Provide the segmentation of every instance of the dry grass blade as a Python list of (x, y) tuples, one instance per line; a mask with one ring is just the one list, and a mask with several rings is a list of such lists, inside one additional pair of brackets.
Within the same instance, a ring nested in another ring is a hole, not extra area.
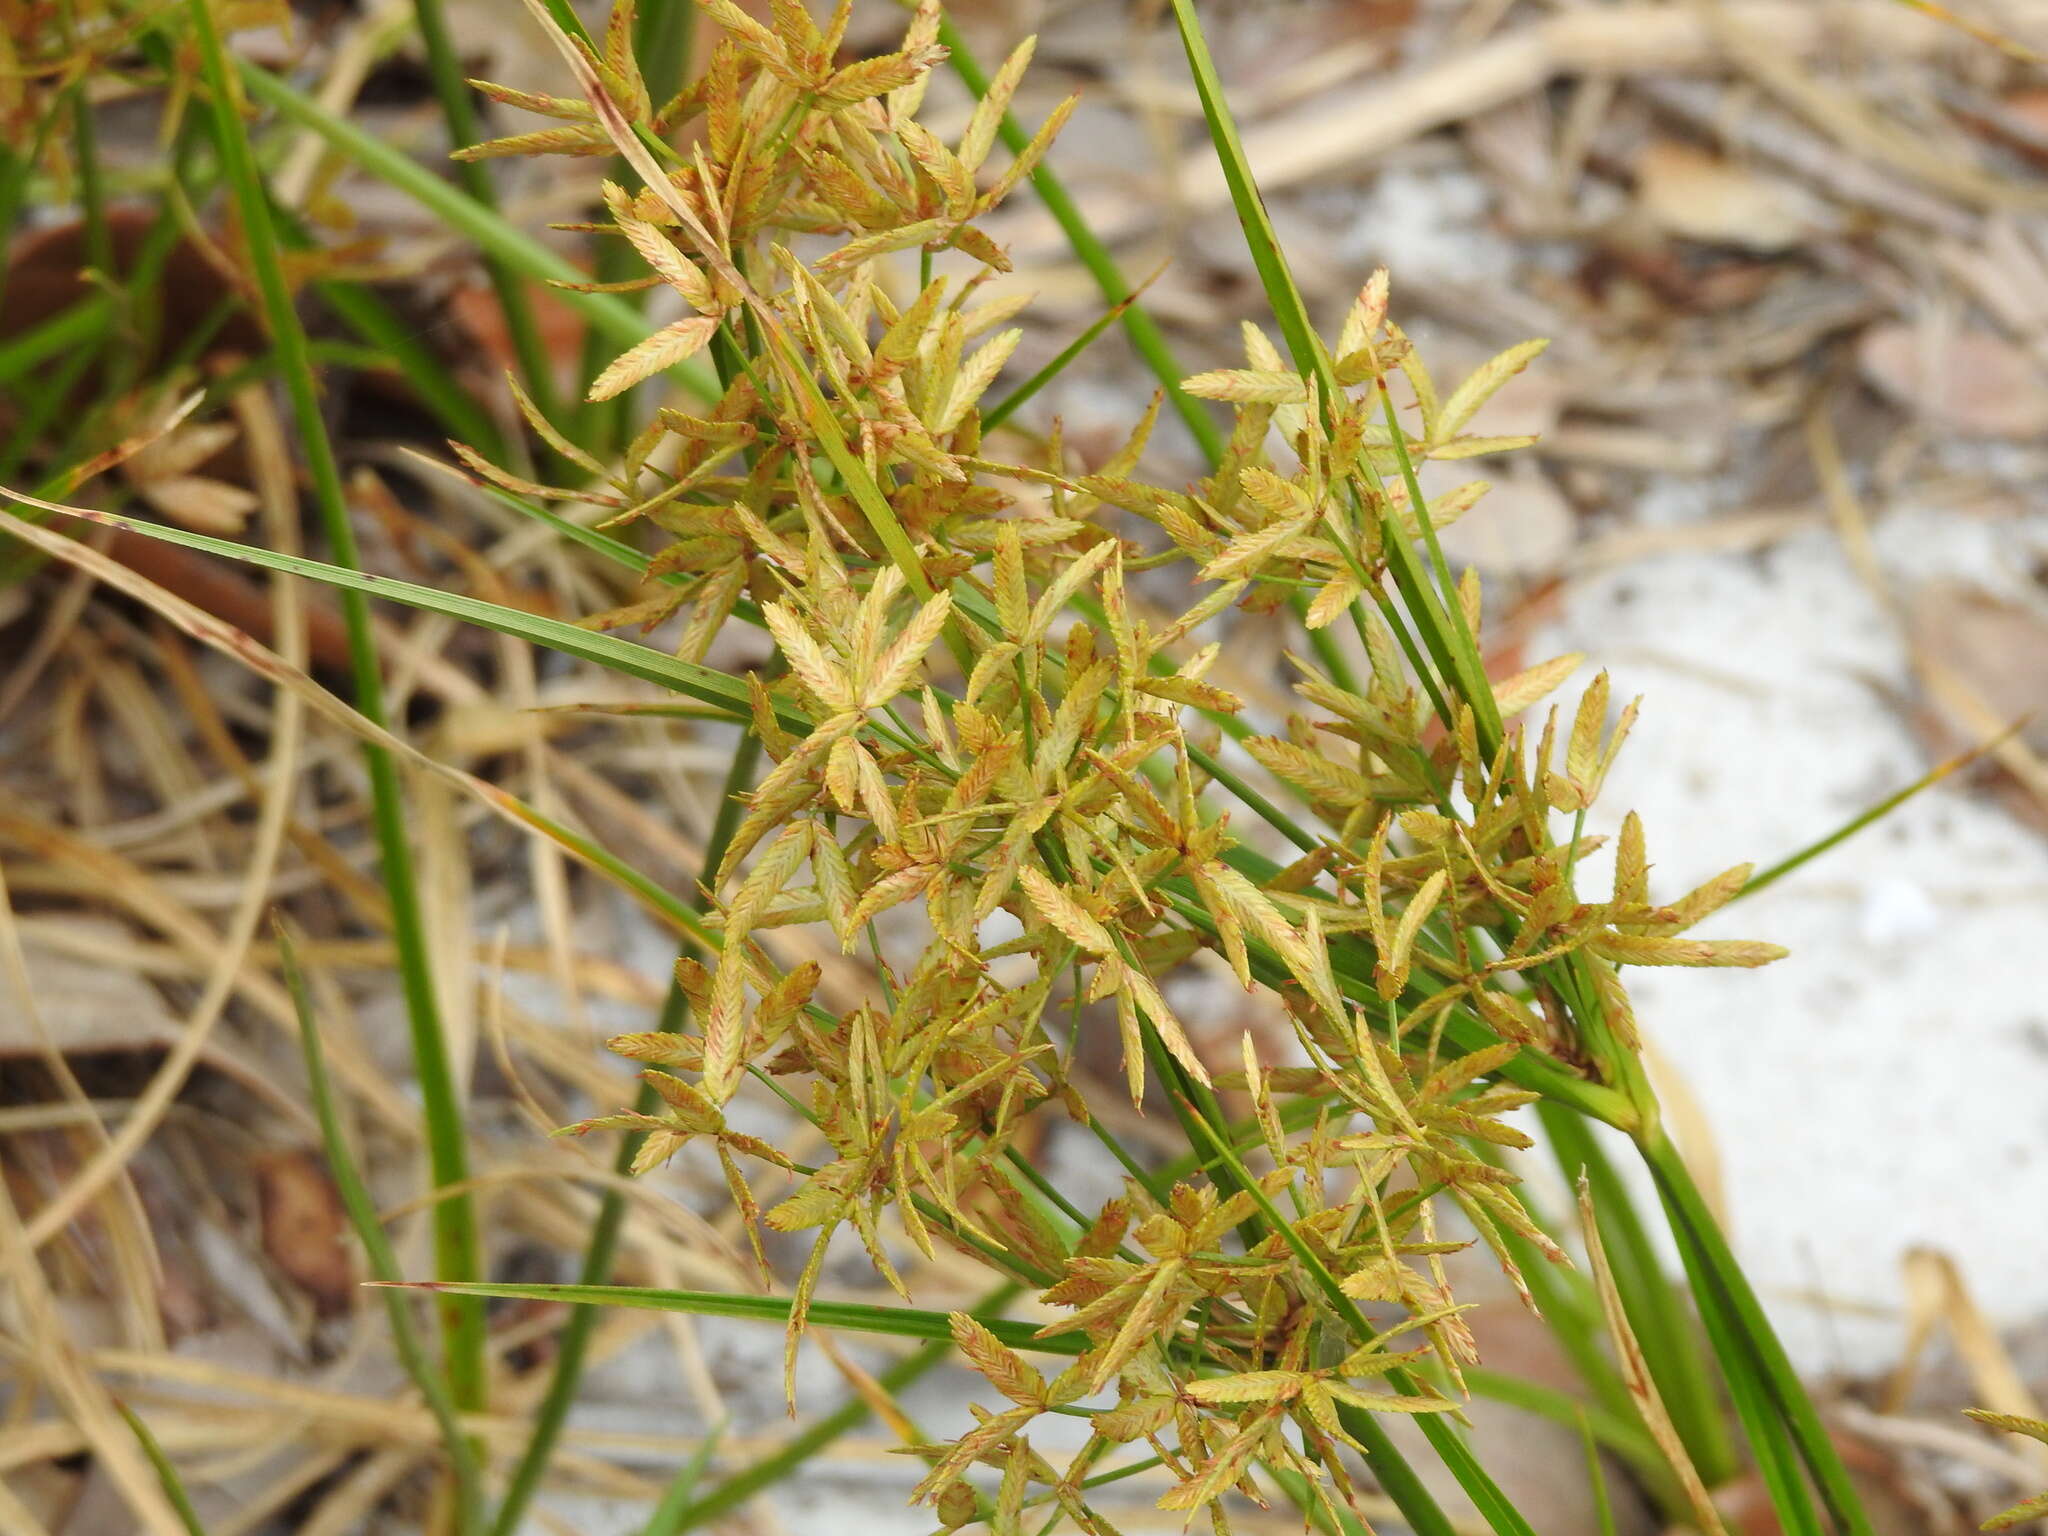
[[(256, 835), (243, 873), (242, 893), (228, 922), (218, 954), (176, 1044), (119, 1128), (55, 1198), (36, 1211), (27, 1224), (30, 1244), (39, 1248), (69, 1225), (103, 1186), (118, 1174), (155, 1129), (208, 1044), (213, 1027), (237, 985), (250, 946), (270, 899), (270, 885), (283, 841), (302, 736), (303, 703), (291, 689), (281, 687), (273, 715), (266, 788), (260, 802)], [(243, 396), (243, 420), (253, 449), (270, 538), (286, 551), (296, 542), (296, 501), (281, 433), (260, 396)], [(283, 666), (297, 670), (292, 654), (303, 660), (306, 645), (300, 595), (291, 577), (279, 577), (276, 584), (277, 631), (284, 639)]]
[(27, 1362), (35, 1379), (76, 1429), (78, 1440), (108, 1472), (127, 1509), (147, 1536), (190, 1536), (186, 1524), (166, 1494), (162, 1482), (125, 1423), (104, 1384), (90, 1371), (72, 1344), (6, 1181), (0, 1181), (0, 1271), (8, 1275), (8, 1290), (20, 1315)]
[(1628, 1391), (1659, 1448), (1680, 1481), (1700, 1529), (1710, 1536), (1727, 1536), (1726, 1528), (1669, 1414), (1651, 1376), (1615, 1284), (1600, 1233), (1589, 1180), (1582, 1171), (1577, 1190), (1581, 1226), (1600, 1304)]
[[(319, 1118), (328, 1160), (357, 1237), (367, 1255), (372, 1273), (387, 1282), (398, 1276), (398, 1266), (378, 1212), (343, 1133), (332, 1086), (326, 1074), (320, 1031), (303, 973), (298, 964), (290, 931), (280, 919), (274, 926), (281, 967), (299, 1017), (303, 1050), (316, 1113)], [(401, 1297), (387, 1299), (387, 1317), (398, 1354), (434, 1418), (453, 1477), (455, 1520), (463, 1536), (472, 1536), (483, 1529), (484, 1513), (475, 1449), (457, 1419), (457, 1405), (444, 1378), (420, 1340)]]
[[(1992, 1412), (2017, 1420), (2039, 1420), (2042, 1404), (2028, 1385), (2008, 1346), (1975, 1299), (1952, 1257), (1930, 1248), (1917, 1248), (1908, 1255), (1905, 1268), (1907, 1295), (1907, 1335), (1899, 1364), (1885, 1385), (1883, 1411), (1897, 1414), (1904, 1406), (1936, 1332), (1946, 1329), (1970, 1376), (1973, 1395)], [(2048, 1444), (2037, 1440), (2023, 1449), (2040, 1475), (2048, 1475)]]
[[(624, 883), (633, 894), (682, 931), (715, 948), (718, 940), (685, 904), (590, 841), (482, 779), (426, 755), (362, 715), (243, 632), (198, 609), (141, 576), (80, 543), (0, 511), (0, 527), (57, 559), (91, 572), (104, 583), (142, 601), (183, 632), (239, 662), (255, 674), (295, 694), (317, 714), (357, 738), (388, 751), (407, 763), (451, 784), (521, 830), (549, 837), (583, 862)], [(86, 515), (79, 509), (57, 508)]]

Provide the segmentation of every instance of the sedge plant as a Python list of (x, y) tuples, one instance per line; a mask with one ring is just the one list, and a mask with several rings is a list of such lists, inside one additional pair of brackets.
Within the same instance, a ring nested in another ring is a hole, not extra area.
[[(531, 242), (475, 193), (437, 180), (222, 47), (205, 0), (190, 3), (217, 139), (338, 554), (333, 565), (95, 513), (154, 536), (465, 619), (669, 691), (676, 715), (711, 715), (745, 732), (696, 901), (679, 897), (583, 835), (451, 770), (449, 776), (632, 892), (685, 940), (661, 1027), (610, 1042), (644, 1071), (639, 1102), (567, 1129), (622, 1140), (619, 1167), (641, 1173), (696, 1145), (714, 1158), (772, 1296), (633, 1290), (607, 1285), (622, 1208), (608, 1201), (573, 1287), (480, 1282), (461, 1197), (442, 1201), (439, 1290), (770, 1319), (785, 1328), (788, 1391), (806, 1330), (832, 1327), (925, 1341), (887, 1377), (893, 1390), (955, 1351), (995, 1394), (962, 1435), (922, 1444), (917, 1497), (944, 1529), (1114, 1531), (1091, 1491), (1143, 1467), (1167, 1474), (1161, 1505), (1226, 1531), (1235, 1499), (1289, 1503), (1320, 1530), (1366, 1529), (1369, 1486), (1420, 1536), (1459, 1529), (1417, 1461), (1427, 1455), (1499, 1536), (1534, 1532), (1463, 1434), (1461, 1403), (1481, 1391), (1549, 1415), (1618, 1453), (1673, 1515), (1713, 1528), (1712, 1487), (1754, 1464), (1788, 1533), (1870, 1530), (1833, 1443), (1659, 1118), (1625, 978), (1630, 967), (1754, 968), (1782, 951), (1690, 931), (1754, 884), (1744, 864), (1673, 900), (1652, 896), (1647, 828), (1626, 816), (1609, 889), (1580, 891), (1586, 819), (1637, 712), (1596, 677), (1569, 711), (1546, 706), (1581, 658), (1489, 675), (1480, 581), (1448, 563), (1439, 533), (1485, 495), (1483, 480), (1426, 497), (1417, 471), (1528, 446), (1472, 430), (1489, 397), (1542, 352), (1530, 341), (1442, 388), (1398, 322), (1389, 275), (1370, 273), (1332, 328), (1313, 323), (1260, 201), (1192, 4), (1171, 8), (1279, 339), (1247, 324), (1241, 364), (1188, 375), (1044, 163), (1072, 101), (1030, 130), (1010, 112), (1033, 45), (984, 72), (925, 0), (893, 53), (846, 62), (848, 10), (702, 0), (695, 77), (680, 84), (676, 35), (620, 3), (595, 35), (564, 5), (533, 6), (563, 58), (557, 94), (477, 87), (543, 126), (463, 148), (465, 160), (557, 155), (588, 171), (601, 283)], [(479, 244), (514, 309), (521, 279), (552, 280), (611, 343), (574, 411), (515, 381), (512, 392), (555, 483), (539, 483), (488, 440), (455, 445), (464, 474), (638, 584), (626, 602), (572, 623), (354, 570), (302, 346), (274, 263), (281, 244), (236, 104), (243, 91), (415, 194)], [(1032, 182), (1103, 287), (1120, 319), (1163, 388), (1100, 463), (1006, 423), (1046, 376), (999, 388), (1021, 334), (1007, 255), (978, 222)], [(449, 1451), (465, 1529), (511, 1531), (543, 1476), (584, 1359), (575, 1332), (493, 1517), (453, 1415), (487, 1400), (473, 1313), (448, 1312)], [(1453, 1271), (1476, 1248), (1561, 1330), (1585, 1398), (1490, 1376)], [(1218, 663), (1248, 615), (1294, 625), (1292, 715), (1262, 731)], [(681, 1531), (723, 1514), (854, 1422), (857, 1410), (707, 1489), (703, 1459), (682, 1470), (654, 1528)], [(1592, 1278), (1518, 1183), (1529, 1105), (1585, 1199)], [(1203, 1041), (1171, 998), (1186, 976), (1243, 988), (1286, 1046)], [(1125, 1176), (1107, 1201), (1061, 1188), (1026, 1152), (1048, 1123), (1096, 1142)], [(826, 1008), (816, 964), (782, 964), (774, 934), (802, 926), (868, 964), (880, 985), (861, 1006)], [(945, 1246), (987, 1271), (989, 1299), (952, 1314), (917, 1308), (904, 1260)], [(1646, 1163), (1688, 1283), (1676, 1283), (1594, 1128), (1609, 1127)], [(902, 1306), (833, 1303), (817, 1295), (834, 1245), (859, 1247)], [(1190, 483), (1148, 476), (1147, 441), (1170, 403), (1209, 461)], [(952, 143), (920, 120), (931, 75), (951, 58), (978, 102)], [(1162, 1161), (1118, 1136), (1111, 1097), (1174, 1126), (1185, 1155)], [(714, 643), (735, 625), (766, 633), (775, 662), (747, 676), (716, 670)], [(814, 1128), (826, 1151), (802, 1160), (735, 1107), (752, 1098)], [(378, 778), (386, 873), (404, 870), (395, 777)], [(384, 744), (367, 647), (355, 676), (366, 738)], [(1002, 1316), (1025, 1289), (1054, 1314), (1043, 1327)], [(1100, 1035), (1118, 1067), (1105, 1081), (1082, 1046)], [(661, 100), (642, 71), (644, 48), (663, 55)], [(1051, 1416), (1084, 1421), (1086, 1436), (1041, 1434)]]

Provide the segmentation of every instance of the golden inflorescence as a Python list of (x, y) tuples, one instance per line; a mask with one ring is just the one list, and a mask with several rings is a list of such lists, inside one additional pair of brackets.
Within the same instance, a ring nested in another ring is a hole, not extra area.
[[(1652, 901), (1641, 825), (1624, 822), (1612, 895), (1583, 902), (1572, 889), (1584, 818), (1635, 711), (1611, 721), (1604, 676), (1531, 747), (1512, 720), (1566, 680), (1570, 656), (1495, 683), (1476, 662), (1477, 578), (1452, 581), (1433, 536), (1485, 492), (1476, 482), (1421, 505), (1412, 466), (1520, 447), (1467, 431), (1486, 399), (1541, 349), (1511, 347), (1443, 397), (1389, 313), (1386, 274), (1367, 281), (1316, 375), (1299, 371), (1248, 326), (1245, 367), (1196, 375), (1185, 388), (1234, 410), (1227, 448), (1207, 477), (1176, 490), (1139, 478), (1158, 400), (1108, 462), (1084, 472), (1052, 435), (983, 442), (980, 406), (1017, 344), (1020, 298), (983, 293), (1007, 257), (975, 224), (1037, 164), (1071, 102), (995, 175), (985, 169), (1032, 47), (1018, 48), (950, 147), (917, 121), (940, 46), (937, 4), (923, 0), (897, 53), (837, 65), (848, 6), (820, 28), (797, 0), (777, 0), (765, 25), (726, 0), (703, 0), (722, 33), (699, 79), (670, 103), (651, 103), (634, 62), (627, 4), (597, 46), (562, 39), (582, 94), (552, 98), (486, 87), (499, 101), (558, 120), (472, 153), (621, 155), (641, 184), (602, 186), (606, 234), (628, 241), (677, 314), (600, 373), (588, 393), (604, 400), (709, 351), (721, 383), (709, 405), (661, 409), (615, 465), (598, 464), (527, 407), (534, 429), (590, 473), (596, 488), (540, 488), (465, 454), (508, 490), (600, 503), (612, 528), (651, 523), (666, 536), (641, 598), (590, 623), (676, 626), (678, 654), (695, 661), (743, 609), (773, 633), (778, 666), (752, 682), (754, 730), (772, 763), (712, 880), (718, 952), (679, 969), (699, 1027), (614, 1041), (648, 1070), (665, 1107), (585, 1122), (646, 1133), (640, 1168), (708, 1142), (750, 1227), (816, 1234), (796, 1285), (791, 1357), (832, 1236), (851, 1226), (882, 1276), (902, 1291), (890, 1246), (949, 1244), (1040, 1292), (1088, 1348), (1053, 1380), (965, 1314), (955, 1342), (1009, 1404), (930, 1456), (920, 1491), (950, 1525), (1054, 1503), (1082, 1530), (1109, 1531), (1084, 1485), (1110, 1448), (1144, 1440), (1179, 1479), (1165, 1504), (1210, 1513), (1265, 1468), (1319, 1505), (1353, 1496), (1340, 1444), (1359, 1449), (1379, 1413), (1443, 1415), (1476, 1352), (1443, 1259), (1483, 1241), (1517, 1281), (1516, 1254), (1560, 1261), (1492, 1150), (1528, 1145), (1504, 1115), (1547, 1091), (1578, 1092), (1618, 1121), (1649, 1113), (1620, 966), (1762, 964), (1775, 948), (1684, 934), (1743, 887), (1745, 866), (1666, 906)], [(1188, 1132), (1188, 1176), (1173, 1182), (1133, 1161), (1123, 1195), (1087, 1212), (1032, 1175), (1017, 1146), (1033, 1115), (1061, 1114), (1118, 1146), (1092, 1110), (1075, 1040), (1114, 1017), (1131, 1099), (1172, 1113)], [(1205, 1062), (1160, 983), (1205, 950), (1292, 1023), (1289, 1061)], [(1219, 632), (1236, 609), (1295, 614), (1314, 660), (1296, 659), (1301, 709), (1280, 736), (1244, 732), (1240, 699), (1215, 680)], [(793, 924), (824, 924), (846, 950), (873, 943), (885, 997), (835, 1016), (813, 1002), (817, 967), (781, 970), (756, 935)], [(824, 1134), (831, 1160), (812, 1168), (727, 1123), (726, 1104), (749, 1076), (780, 1084)], [(1220, 722), (1296, 804), (1297, 826), (1205, 748)], [(979, 270), (901, 293), (882, 259), (904, 251), (964, 253)], [(1427, 541), (1437, 581), (1422, 603), (1387, 592), (1390, 541)], [(1084, 1413), (1092, 1434), (1062, 1467), (1032, 1449), (1031, 1423), (1052, 1410)], [(1172, 562), (1204, 591), (1177, 617), (1146, 613), (1134, 584)], [(1233, 836), (1224, 804), (1289, 832), (1301, 856), (1281, 866)], [(883, 957), (874, 919), (921, 901), (921, 952)], [(1429, 671), (1414, 634), (1429, 622), (1468, 663)], [(748, 1180), (765, 1167), (795, 1178), (795, 1192), (761, 1213)], [(1000, 1470), (992, 1515), (963, 1476), (978, 1462)]]

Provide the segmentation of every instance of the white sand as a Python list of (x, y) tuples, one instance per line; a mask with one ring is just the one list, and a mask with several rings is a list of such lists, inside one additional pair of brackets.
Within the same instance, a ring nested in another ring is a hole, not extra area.
[[(2037, 1215), (2048, 1203), (2048, 1011), (2035, 966), (2048, 942), (2048, 843), (1977, 794), (1937, 786), (1874, 829), (1702, 927), (1702, 935), (1767, 938), (1790, 946), (1792, 957), (1761, 972), (1630, 971), (1645, 1029), (1703, 1105), (1724, 1170), (1733, 1241), (1803, 1369), (1875, 1370), (1894, 1358), (1900, 1343), (1901, 1259), (1916, 1244), (1950, 1253), (1995, 1321), (2014, 1324), (2048, 1311), (2048, 1273), (2039, 1262)], [(1668, 555), (1578, 585), (1540, 651), (1582, 649), (1614, 672), (1617, 699), (1646, 694), (1643, 716), (1598, 808), (1597, 829), (1610, 832), (1631, 807), (1646, 820), (1655, 894), (1671, 898), (1740, 856), (1767, 864), (1925, 771), (1927, 758), (1881, 691), (1911, 689), (1897, 628), (1852, 576), (1831, 536), (1815, 532), (1764, 556)], [(1988, 579), (2000, 573), (1999, 537), (2040, 536), (2040, 525), (1994, 532), (1952, 516), (1939, 533), (1911, 518), (1888, 529), (1886, 552), (1912, 560), (1924, 578), (1930, 558)], [(1587, 865), (1587, 890), (1599, 891), (1609, 867), (1601, 858)]]

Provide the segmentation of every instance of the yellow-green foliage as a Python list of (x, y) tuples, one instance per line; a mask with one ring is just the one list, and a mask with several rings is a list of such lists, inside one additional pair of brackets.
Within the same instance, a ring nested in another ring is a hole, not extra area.
[[(1744, 884), (1742, 866), (1670, 906), (1650, 899), (1643, 828), (1626, 821), (1613, 891), (1581, 900), (1571, 882), (1580, 826), (1635, 712), (1611, 720), (1604, 676), (1532, 743), (1511, 720), (1566, 680), (1573, 657), (1489, 685), (1477, 664), (1439, 676), (1422, 666), (1414, 614), (1387, 594), (1388, 539), (1425, 539), (1484, 494), (1478, 482), (1416, 507), (1412, 466), (1520, 447), (1465, 431), (1486, 399), (1541, 349), (1512, 347), (1443, 396), (1389, 313), (1386, 274), (1368, 280), (1325, 360), (1332, 394), (1248, 327), (1246, 365), (1186, 381), (1236, 415), (1222, 462), (1193, 485), (1157, 486), (1140, 469), (1158, 401), (1104, 465), (1083, 470), (1059, 442), (983, 441), (979, 410), (1018, 339), (1015, 299), (981, 292), (1007, 258), (974, 224), (1029, 172), (1067, 108), (996, 174), (984, 166), (1031, 47), (1015, 52), (953, 146), (916, 118), (939, 48), (937, 5), (920, 4), (898, 53), (836, 68), (846, 6), (820, 28), (796, 0), (776, 0), (772, 26), (707, 0), (722, 33), (697, 84), (657, 108), (634, 68), (627, 5), (597, 48), (563, 38), (581, 95), (492, 94), (561, 124), (481, 146), (475, 154), (620, 154), (640, 184), (601, 187), (610, 223), (679, 312), (590, 381), (589, 399), (612, 398), (708, 348), (724, 382), (715, 402), (661, 408), (617, 465), (583, 459), (599, 488), (541, 489), (467, 456), (510, 491), (599, 502), (611, 529), (650, 523), (665, 536), (643, 597), (592, 625), (679, 623), (679, 654), (696, 661), (743, 609), (767, 625), (779, 664), (753, 682), (754, 728), (772, 761), (715, 877), (717, 955), (679, 971), (699, 1022), (691, 1033), (621, 1037), (665, 1106), (576, 1126), (647, 1131), (642, 1168), (695, 1141), (713, 1144), (748, 1222), (815, 1236), (796, 1288), (791, 1357), (832, 1236), (849, 1226), (893, 1286), (892, 1234), (928, 1254), (942, 1242), (1038, 1287), (1093, 1347), (1053, 1380), (963, 1315), (955, 1341), (1009, 1404), (933, 1456), (920, 1490), (954, 1524), (976, 1513), (959, 1479), (978, 1462), (1000, 1469), (997, 1530), (1033, 1501), (1102, 1531), (1081, 1484), (1109, 1447), (1146, 1439), (1180, 1478), (1166, 1505), (1201, 1510), (1266, 1469), (1305, 1480), (1315, 1502), (1350, 1496), (1338, 1442), (1370, 1450), (1373, 1413), (1444, 1415), (1475, 1348), (1442, 1264), (1469, 1227), (1515, 1272), (1506, 1232), (1561, 1261), (1478, 1144), (1526, 1146), (1503, 1114), (1546, 1093), (1637, 1131), (1647, 1116), (1622, 965), (1757, 966), (1773, 946), (1685, 936)], [(1119, 1031), (1129, 1097), (1183, 1119), (1197, 1172), (1172, 1184), (1134, 1168), (1121, 1197), (1083, 1212), (1020, 1170), (1016, 1143), (1033, 1115), (1066, 1115), (1104, 1135), (1072, 1051), (1098, 1019)], [(1341, 623), (1360, 644), (1296, 662), (1301, 709), (1282, 736), (1246, 735), (1215, 669), (1231, 608), (1298, 613), (1306, 641)], [(1196, 1051), (1161, 982), (1204, 949), (1292, 1025), (1298, 1055), (1219, 1070)], [(781, 970), (755, 936), (793, 924), (823, 925), (846, 951), (873, 944), (886, 998), (835, 1016), (812, 1002), (818, 969)], [(780, 1083), (823, 1131), (831, 1156), (810, 1168), (727, 1124), (725, 1107), (750, 1076)], [(1033, 1420), (1113, 1390), (1083, 1450), (1060, 1468), (1031, 1448)], [(1201, 746), (1222, 721), (1297, 805), (1280, 813)], [(882, 270), (891, 253), (953, 249), (982, 267), (903, 294)], [(1481, 621), (1479, 586), (1438, 567), (1442, 619), (1467, 648)], [(1192, 594), (1185, 612), (1149, 613), (1133, 589), (1138, 573), (1174, 563)], [(1279, 867), (1233, 835), (1231, 805), (1293, 837), (1301, 857)], [(872, 920), (913, 901), (924, 908), (922, 952), (886, 952)], [(796, 1191), (761, 1213), (748, 1182), (763, 1167), (796, 1174)], [(1397, 434), (1382, 399), (1394, 371), (1419, 405)], [(1398, 1308), (1403, 1320), (1375, 1336), (1358, 1303)], [(1227, 1126), (1216, 1090), (1240, 1091), (1251, 1122)], [(529, 410), (533, 426), (573, 459), (565, 434)]]

